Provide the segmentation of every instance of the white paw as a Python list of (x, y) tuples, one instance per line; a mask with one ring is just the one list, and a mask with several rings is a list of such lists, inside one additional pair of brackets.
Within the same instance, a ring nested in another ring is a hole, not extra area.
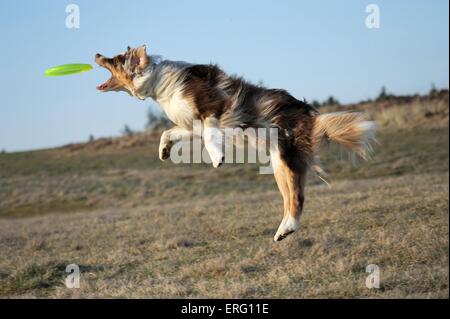
[(274, 237), (274, 242), (280, 241), (287, 237), (289, 235), (295, 232), (299, 228), (300, 224), (299, 218), (295, 218), (288, 214), (288, 215), (284, 217)]
[[(222, 153), (223, 152), (211, 152), (210, 155), (213, 167), (216, 168), (220, 167), (224, 162), (224, 157)], [(212, 153), (214, 154), (211, 154)]]
[(223, 134), (219, 129), (215, 128), (205, 128), (204, 136), (205, 146), (208, 153), (212, 162), (214, 168), (221, 166), (224, 162), (224, 155), (222, 150), (223, 138)]
[(160, 143), (159, 148), (159, 157), (161, 161), (164, 161), (170, 157), (171, 144), (169, 143)]

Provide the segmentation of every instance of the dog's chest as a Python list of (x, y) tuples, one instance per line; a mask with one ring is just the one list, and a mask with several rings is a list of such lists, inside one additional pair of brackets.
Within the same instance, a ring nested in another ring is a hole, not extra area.
[(176, 93), (169, 98), (165, 98), (158, 100), (158, 102), (164, 110), (168, 118), (174, 123), (178, 126), (188, 129), (191, 129), (193, 125), (193, 120), (194, 120), (192, 107), (189, 104), (187, 100), (183, 97), (181, 93)]

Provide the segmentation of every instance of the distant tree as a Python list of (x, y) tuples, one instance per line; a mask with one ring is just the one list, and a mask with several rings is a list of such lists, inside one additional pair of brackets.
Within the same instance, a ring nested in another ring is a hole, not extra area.
[(311, 103), (311, 107), (312, 106), (317, 109), (321, 107), (321, 103), (319, 101), (315, 100), (314, 99)]
[(1, 152), (1, 154), (6, 154), (6, 150), (4, 149), (2, 149)]
[(431, 90), (430, 88), (429, 95), (430, 97), (434, 97), (438, 95), (438, 91), (434, 83), (431, 84)]
[(382, 86), (381, 90), (377, 98), (377, 101), (380, 101), (388, 99), (389, 95), (388, 94), (385, 86)]
[(150, 132), (156, 131), (158, 130), (170, 128), (172, 125), (171, 121), (164, 115), (162, 114), (157, 114), (151, 109), (150, 108), (147, 114), (147, 122), (145, 126), (146, 130)]
[(94, 141), (95, 139), (93, 134), (90, 134), (89, 137), (89, 143), (95, 142)]
[(131, 129), (127, 124), (125, 124), (123, 129), (122, 131), (122, 135), (127, 136), (133, 136), (134, 134), (134, 133)]
[(324, 101), (323, 105), (340, 105), (339, 101), (332, 96), (329, 96), (327, 100), (325, 101)]

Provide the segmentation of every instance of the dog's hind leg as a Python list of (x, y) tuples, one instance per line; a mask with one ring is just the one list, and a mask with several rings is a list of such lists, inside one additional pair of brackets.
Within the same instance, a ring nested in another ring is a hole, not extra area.
[[(286, 174), (286, 165), (280, 160), (282, 159), (277, 159), (277, 164), (274, 168), (274, 174), (276, 182), (280, 191), (282, 195), (284, 204), (283, 217), (282, 221), (279, 227), (279, 231), (281, 227), (282, 228), (289, 214), (290, 204), (290, 194), (288, 182)], [(275, 241), (278, 241), (277, 236), (274, 237)], [(279, 154), (275, 154), (274, 156), (279, 156)]]
[[(300, 225), (300, 218), (303, 210), (304, 200), (304, 191), (306, 179), (307, 166), (301, 164), (301, 162), (297, 163), (291, 163), (287, 164), (281, 157), (278, 169), (283, 171), (284, 185), (288, 188), (288, 197), (289, 199), (287, 205), (288, 209), (286, 209), (286, 199), (285, 202), (285, 212), (284, 217), (274, 237), (274, 241), (280, 241), (290, 234), (296, 231)], [(275, 176), (278, 182), (279, 175), (282, 175), (276, 171)]]

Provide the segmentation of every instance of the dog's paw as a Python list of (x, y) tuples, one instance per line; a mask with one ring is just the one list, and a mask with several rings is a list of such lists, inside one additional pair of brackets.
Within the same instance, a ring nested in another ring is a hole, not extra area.
[(284, 217), (274, 237), (274, 241), (276, 242), (280, 241), (284, 239), (289, 235), (293, 233), (299, 228), (300, 224), (299, 219), (288, 215), (288, 216)]
[(225, 157), (221, 154), (223, 153), (218, 153), (213, 156), (211, 156), (212, 164), (214, 168), (218, 168), (219, 167), (224, 163), (225, 159)]
[(295, 232), (295, 231), (292, 230), (282, 234), (277, 232), (277, 233), (274, 237), (274, 241), (276, 242), (280, 241), (284, 239), (289, 235)]
[(159, 151), (159, 157), (161, 161), (163, 161), (167, 160), (170, 156), (171, 145), (169, 144), (160, 144)]

